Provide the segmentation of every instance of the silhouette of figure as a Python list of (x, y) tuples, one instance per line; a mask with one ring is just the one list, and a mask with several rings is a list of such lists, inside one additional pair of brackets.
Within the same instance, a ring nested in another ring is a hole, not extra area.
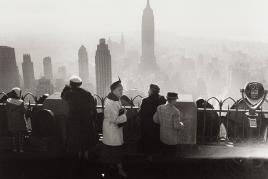
[(24, 107), (24, 103), (22, 99), (21, 98), (21, 89), (16, 87), (17, 88), (13, 88), (9, 94), (9, 98), (7, 99), (6, 106), (6, 110), (8, 122), (8, 128), (9, 130), (12, 134), (12, 147), (14, 152), (24, 152), (23, 146), (24, 140), (24, 134), (26, 131), (26, 126), (24, 118), (24, 115), (26, 110)]
[(72, 76), (70, 79), (70, 85), (66, 85), (61, 94), (61, 97), (68, 102), (69, 108), (69, 113), (67, 123), (67, 148), (69, 152), (78, 153), (78, 156), (81, 160), (82, 158), (87, 159), (89, 154), (88, 152), (93, 149), (97, 141), (96, 136), (97, 136), (94, 123), (94, 120), (96, 116), (96, 106), (95, 101), (91, 93), (87, 91), (80, 87), (82, 85), (82, 81), (80, 77), (76, 76)]
[(149, 90), (149, 97), (143, 99), (139, 113), (139, 116), (141, 120), (141, 134), (140, 147), (146, 158), (147, 156), (149, 160), (151, 160), (152, 154), (158, 151), (159, 146), (160, 142), (159, 140), (160, 136), (159, 131), (159, 126), (153, 122), (153, 115), (154, 115), (156, 111), (158, 106), (166, 103), (166, 99), (162, 96), (159, 95), (160, 91), (160, 89), (157, 85), (151, 84)]

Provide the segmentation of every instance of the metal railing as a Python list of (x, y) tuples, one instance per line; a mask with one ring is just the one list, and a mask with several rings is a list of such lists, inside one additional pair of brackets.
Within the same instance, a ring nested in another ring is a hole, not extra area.
[[(209, 143), (216, 142), (222, 137), (220, 133), (225, 132), (226, 138), (232, 141), (236, 142), (252, 140), (261, 141), (267, 141), (268, 121), (265, 115), (268, 114), (268, 110), (265, 110), (261, 107), (255, 111), (258, 115), (257, 122), (257, 128), (250, 128), (248, 125), (248, 119), (245, 114), (249, 110), (245, 104), (243, 103), (242, 99), (236, 100), (230, 97), (223, 100), (221, 100), (215, 97), (211, 97), (203, 102), (201, 106), (197, 106), (197, 143)], [(37, 97), (30, 93), (26, 93), (22, 98), (26, 100), (25, 105), (33, 108), (42, 106), (42, 104), (37, 104)], [(142, 96), (138, 95), (132, 98), (127, 98), (130, 100), (123, 106), (127, 109), (135, 109), (139, 111), (140, 105), (134, 105), (135, 101), (138, 97), (142, 99)], [(96, 105), (98, 100), (100, 103), (97, 107), (99, 113), (103, 113), (106, 97), (101, 97), (95, 94)], [(7, 95), (4, 93), (0, 93), (0, 98)], [(217, 103), (213, 105), (210, 104), (213, 99)], [(34, 103), (30, 103), (29, 97), (33, 99)], [(0, 108), (6, 104), (4, 103), (0, 103)], [(264, 101), (268, 104), (268, 99)], [(231, 105), (228, 103), (231, 102)]]
[[(267, 142), (267, 137), (268, 121), (265, 116), (268, 112), (268, 110), (265, 110), (261, 107), (255, 111), (258, 115), (257, 119), (256, 117), (257, 127), (255, 128), (250, 128), (248, 119), (249, 120), (245, 113), (249, 112), (249, 109), (243, 101), (242, 99), (236, 100), (230, 97), (223, 100), (221, 100), (215, 97), (212, 97), (204, 101), (202, 106), (197, 106), (198, 115), (197, 113), (197, 139), (198, 143), (207, 143), (218, 142), (222, 138), (235, 142), (246, 142), (250, 141), (261, 142)], [(213, 100), (216, 102), (216, 106), (209, 103)], [(232, 103), (231, 108), (227, 101), (231, 101)], [(227, 104), (227, 108), (222, 107)], [(265, 100), (266, 104), (268, 101)]]

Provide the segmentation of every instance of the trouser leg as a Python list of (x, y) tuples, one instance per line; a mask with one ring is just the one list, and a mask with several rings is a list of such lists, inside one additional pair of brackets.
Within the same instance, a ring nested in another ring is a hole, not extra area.
[(24, 136), (23, 132), (19, 132), (18, 138), (19, 140), (19, 150), (20, 152), (24, 152)]
[(12, 150), (13, 152), (17, 152), (18, 151), (17, 148), (17, 144), (18, 134), (16, 133), (15, 132), (12, 136)]

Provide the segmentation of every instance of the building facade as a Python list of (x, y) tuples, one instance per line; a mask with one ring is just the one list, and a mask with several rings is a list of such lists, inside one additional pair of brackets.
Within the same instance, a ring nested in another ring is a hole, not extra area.
[(30, 54), (24, 54), (23, 57), (22, 70), (23, 74), (24, 88), (25, 89), (26, 89), (30, 90), (34, 88), (35, 84), (34, 70), (33, 61), (32, 63)]
[(96, 80), (96, 87), (97, 95), (101, 96), (99, 97), (103, 97), (107, 96), (110, 90), (110, 88), (109, 88), (112, 82), (112, 73), (111, 58), (110, 51), (107, 44), (106, 45), (105, 39), (100, 39), (99, 43), (97, 47), (95, 58), (95, 62)]
[(8, 92), (14, 87), (20, 87), (20, 82), (19, 71), (17, 65), (15, 56), (15, 52), (14, 48), (5, 46), (0, 46), (0, 92), (5, 91), (3, 92)]
[(55, 81), (55, 91), (58, 92), (62, 91), (62, 90), (66, 84), (67, 78), (67, 71), (66, 66), (63, 65), (63, 66), (58, 67), (58, 72), (57, 77)]
[(51, 57), (45, 57), (43, 60), (43, 64), (44, 76), (47, 80), (48, 79), (52, 81), (53, 79), (53, 75), (52, 64)]
[(40, 97), (44, 94), (48, 94), (50, 95), (54, 93), (54, 87), (52, 83), (51, 84), (51, 80), (43, 77), (44, 78), (39, 79), (37, 83), (36, 92), (36, 96)]
[(82, 79), (84, 84), (88, 84), (89, 82), (89, 69), (88, 56), (86, 48), (82, 45), (79, 49), (78, 53), (78, 57), (79, 71), (79, 75), (81, 79)]
[(151, 9), (149, 0), (147, 0), (147, 4), (145, 9), (143, 10), (142, 23), (142, 35), (141, 33), (142, 39), (142, 52), (141, 61), (140, 65), (142, 70), (153, 70), (157, 69), (157, 67), (155, 55), (155, 35), (154, 14), (152, 8)]

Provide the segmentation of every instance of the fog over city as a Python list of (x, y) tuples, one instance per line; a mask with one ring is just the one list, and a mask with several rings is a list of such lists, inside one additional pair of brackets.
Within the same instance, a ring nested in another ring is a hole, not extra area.
[(32, 179), (53, 179), (57, 178), (80, 179), (151, 179), (174, 178), (237, 179), (268, 179), (268, 14), (268, 0), (0, 0), (0, 179), (15, 179), (19, 178)]
[(142, 53), (142, 41), (141, 32), (143, 11), (146, 6), (146, 0), (34, 0), (0, 0), (0, 17), (1, 26), (0, 35), (0, 45), (15, 48), (17, 65), (22, 79), (22, 73), (21, 64), (23, 60), (23, 54), (30, 54), (34, 65), (35, 79), (43, 77), (43, 57), (51, 56), (54, 76), (58, 79), (58, 67), (65, 65), (67, 72), (66, 81), (71, 74), (78, 74), (78, 50), (83, 44), (88, 52), (89, 68), (89, 82), (92, 84), (90, 90), (96, 91), (95, 66), (95, 56), (99, 39), (105, 38), (111, 53), (112, 65), (112, 78), (114, 82), (119, 75), (122, 80), (126, 91), (134, 89), (146, 96), (149, 83), (155, 83), (159, 85), (163, 94), (169, 91), (192, 94), (194, 98), (214, 96), (225, 98), (231, 96), (237, 99), (240, 97), (239, 90), (248, 81), (259, 81), (267, 88), (268, 77), (265, 69), (268, 65), (268, 10), (268, 1), (262, 0), (177, 0), (150, 0), (150, 6), (154, 13), (155, 47), (155, 59), (159, 69), (149, 72), (145, 69), (139, 70)]

